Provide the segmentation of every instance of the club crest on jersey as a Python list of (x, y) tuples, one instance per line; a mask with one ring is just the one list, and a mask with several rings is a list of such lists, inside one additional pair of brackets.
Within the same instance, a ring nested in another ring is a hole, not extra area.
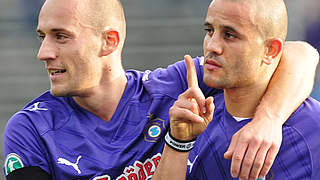
[(5, 171), (6, 175), (7, 175), (15, 170), (19, 169), (24, 167), (24, 166), (20, 157), (20, 156), (14, 153), (9, 153), (11, 154), (7, 155), (5, 162)]
[(163, 120), (159, 118), (153, 118), (153, 115), (151, 114), (148, 115), (149, 121), (145, 128), (144, 133), (144, 137), (145, 141), (150, 142), (155, 142), (160, 138), (161, 138), (165, 129), (164, 120)]
[(154, 138), (158, 137), (161, 133), (161, 127), (160, 127), (157, 125), (152, 125), (148, 130), (148, 135), (153, 138)]

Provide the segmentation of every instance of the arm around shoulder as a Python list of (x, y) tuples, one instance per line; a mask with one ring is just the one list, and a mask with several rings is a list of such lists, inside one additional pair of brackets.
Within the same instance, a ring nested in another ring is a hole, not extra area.
[(313, 87), (316, 69), (317, 65), (319, 61), (319, 54), (316, 49), (309, 44), (305, 42), (299, 41), (289, 41), (285, 43), (285, 44), (282, 56), (279, 64), (277, 69), (274, 74), (269, 84), (267, 91), (264, 96), (260, 104), (257, 109), (254, 120), (262, 119), (279, 120), (282, 125), (289, 117), (305, 99), (309, 96), (311, 92)]
[[(298, 41), (299, 42), (286, 42), (284, 48), (282, 56), (278, 66), (272, 77), (267, 89), (261, 101), (256, 110), (254, 117), (252, 121), (235, 133), (228, 149), (225, 154), (225, 158), (232, 159), (231, 172), (235, 178), (240, 172), (239, 165), (243, 163), (248, 165), (248, 170), (253, 166), (252, 174), (260, 174), (259, 177), (265, 176), (269, 170), (279, 150), (282, 139), (282, 126), (290, 116), (311, 93), (314, 82), (315, 73), (319, 58), (317, 50), (307, 43)], [(254, 149), (248, 154), (244, 155), (247, 147)], [(253, 158), (255, 161), (249, 160)], [(255, 157), (257, 153), (259, 156)]]

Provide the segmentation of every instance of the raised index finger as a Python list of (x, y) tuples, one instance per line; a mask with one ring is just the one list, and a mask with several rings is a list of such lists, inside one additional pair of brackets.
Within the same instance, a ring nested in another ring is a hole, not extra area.
[(192, 57), (189, 55), (185, 55), (184, 58), (186, 63), (187, 71), (187, 78), (188, 86), (189, 88), (194, 86), (198, 86), (198, 83), (196, 70)]
[(200, 114), (204, 114), (206, 111), (205, 102), (205, 98), (198, 86), (198, 82), (196, 70), (193, 59), (192, 58), (190, 55), (185, 55), (184, 58), (186, 63), (187, 71), (187, 76), (188, 88), (190, 88), (194, 87), (198, 90), (196, 94), (193, 94), (193, 97), (190, 97), (190, 101), (193, 101), (197, 103), (199, 107), (200, 108), (196, 111), (194, 111), (194, 113), (199, 115), (199, 111), (200, 112), (201, 112)]

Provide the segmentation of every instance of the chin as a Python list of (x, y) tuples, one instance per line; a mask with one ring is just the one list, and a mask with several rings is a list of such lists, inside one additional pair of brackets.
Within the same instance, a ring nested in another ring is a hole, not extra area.
[(208, 76), (204, 75), (204, 79), (203, 79), (205, 84), (209, 87), (211, 88), (222, 89), (224, 88), (220, 85), (220, 84), (218, 79), (211, 77), (213, 76)]
[(65, 94), (60, 92), (50, 90), (50, 93), (54, 96), (58, 97), (62, 97), (66, 95)]
[(60, 97), (68, 96), (68, 92), (65, 90), (60, 89), (51, 87), (50, 92), (53, 96)]
[(209, 77), (204, 77), (204, 82), (208, 87), (218, 89), (225, 89), (232, 88), (234, 87), (232, 83), (229, 81), (225, 79), (221, 79)]

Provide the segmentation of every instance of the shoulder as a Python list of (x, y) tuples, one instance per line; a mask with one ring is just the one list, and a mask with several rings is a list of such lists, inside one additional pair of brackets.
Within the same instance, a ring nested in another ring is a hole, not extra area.
[[(296, 111), (288, 120), (283, 127), (283, 143), (284, 151), (288, 152), (290, 146), (292, 150), (290, 156), (294, 157), (304, 164), (305, 167), (309, 167), (310, 174), (313, 176), (320, 177), (320, 172), (316, 172), (320, 167), (320, 162), (317, 160), (320, 159), (320, 141), (318, 140), (320, 136), (320, 103), (313, 98), (309, 98), (304, 101)], [(300, 163), (291, 162), (297, 165)]]
[(48, 91), (43, 94), (29, 103), (22, 109), (13, 115), (8, 122), (6, 129), (17, 128), (21, 127), (22, 128), (27, 128), (27, 126), (32, 126), (38, 130), (40, 134), (45, 132), (51, 129), (58, 128), (62, 125), (64, 120), (69, 117), (73, 110), (70, 106), (70, 102), (68, 102), (68, 98), (64, 97), (56, 97), (52, 96), (50, 92)]
[[(38, 166), (47, 172), (49, 172), (49, 168), (47, 162), (47, 152), (46, 151), (48, 147), (44, 141), (46, 136), (50, 130), (53, 130), (63, 126), (69, 117), (72, 110), (68, 102), (68, 98), (53, 97), (49, 92), (46, 92), (29, 103), (22, 109), (12, 116), (8, 122), (5, 129), (3, 138), (4, 154), (9, 164), (9, 159), (13, 155), (14, 158), (21, 160), (21, 166), (20, 168), (30, 166)], [(6, 170), (6, 175), (15, 169)]]
[(320, 115), (319, 117), (320, 111), (320, 102), (310, 97), (309, 97), (299, 106), (297, 110), (293, 113), (285, 124), (285, 126), (305, 127), (310, 127), (310, 129), (320, 128)]
[[(152, 71), (146, 71), (143, 80), (143, 84), (147, 91), (153, 95), (161, 94), (164, 95), (169, 96), (175, 99), (183, 92), (188, 88), (187, 81), (187, 71), (185, 62), (186, 61), (182, 60), (170, 65), (166, 68), (159, 68)], [(206, 96), (211, 89), (204, 84), (203, 79), (203, 61), (204, 61), (203, 57), (197, 57), (193, 59), (196, 69), (198, 78), (199, 86)]]
[(267, 177), (273, 177), (271, 176), (277, 177), (283, 179), (299, 179), (302, 177), (310, 179), (314, 171), (319, 167), (315, 168), (315, 163), (313, 159), (313, 152), (312, 147), (316, 144), (310, 143), (307, 139), (306, 134), (305, 134), (295, 127), (293, 126), (284, 126), (282, 129), (283, 136), (281, 146), (273, 165)]

